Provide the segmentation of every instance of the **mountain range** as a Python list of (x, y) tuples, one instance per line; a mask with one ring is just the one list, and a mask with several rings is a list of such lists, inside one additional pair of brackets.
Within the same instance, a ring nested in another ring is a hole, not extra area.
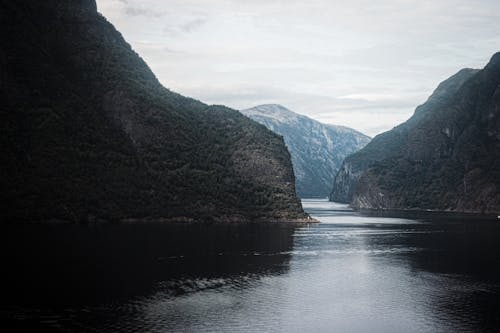
[(269, 129), (282, 136), (290, 152), (296, 180), (296, 190), (298, 195), (303, 198), (322, 197), (328, 197), (335, 175), (339, 169), (344, 158), (365, 146), (370, 141), (369, 137), (353, 129), (341, 126), (324, 124), (305, 116), (295, 113), (280, 105), (272, 104), (258, 106), (240, 111), (246, 116), (264, 125)]

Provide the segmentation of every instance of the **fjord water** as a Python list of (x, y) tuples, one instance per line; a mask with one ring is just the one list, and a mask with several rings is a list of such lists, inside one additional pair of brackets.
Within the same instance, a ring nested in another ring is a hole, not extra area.
[(3, 236), (2, 319), (21, 327), (41, 325), (52, 330), (113, 332), (117, 331), (192, 332), (267, 332), (480, 332), (496, 331), (500, 324), (500, 222), (492, 221), (435, 218), (431, 220), (417, 220), (360, 216), (343, 205), (320, 200), (303, 200), (304, 207), (320, 224), (297, 228), (280, 225), (141, 226), (133, 225), (89, 226), (28, 226), (9, 229)]

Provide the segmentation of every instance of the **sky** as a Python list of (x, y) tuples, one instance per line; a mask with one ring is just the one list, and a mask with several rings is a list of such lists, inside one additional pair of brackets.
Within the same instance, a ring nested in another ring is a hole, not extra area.
[(210, 104), (222, 104), (239, 110), (263, 104), (275, 103), (325, 123), (349, 126), (371, 136), (388, 130), (409, 118), (417, 106), (425, 101), (438, 84), (462, 68), (483, 68), (494, 53), (500, 51), (500, 0), (462, 0), (341, 0), (275, 0), (97, 0), (98, 10), (122, 33), (124, 37), (148, 64), (163, 85), (174, 91)]

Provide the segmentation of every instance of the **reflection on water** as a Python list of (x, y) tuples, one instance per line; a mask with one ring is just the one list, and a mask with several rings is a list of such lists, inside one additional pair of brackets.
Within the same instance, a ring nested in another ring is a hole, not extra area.
[(357, 332), (418, 332), (495, 331), (500, 323), (500, 245), (496, 242), (500, 235), (500, 223), (491, 222), (435, 219), (431, 221), (359, 216), (345, 206), (320, 200), (304, 200), (304, 207), (323, 224), (296, 229), (280, 226), (122, 226), (88, 227), (65, 226), (10, 228), (2, 237), (5, 270), (2, 283), (2, 317), (20, 326), (43, 326), (48, 328), (75, 331), (222, 331), (226, 332), (245, 331), (320, 332), (342, 331)]

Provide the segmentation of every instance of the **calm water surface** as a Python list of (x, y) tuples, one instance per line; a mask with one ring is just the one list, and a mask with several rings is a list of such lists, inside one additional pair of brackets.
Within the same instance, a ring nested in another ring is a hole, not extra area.
[(1, 318), (9, 324), (63, 331), (102, 332), (206, 332), (491, 332), (500, 330), (500, 222), (435, 219), (419, 220), (360, 216), (348, 210), (346, 206), (321, 200), (303, 200), (304, 209), (323, 223), (309, 227), (257, 226), (103, 226), (99, 227), (65, 226), (9, 228), (2, 236), (3, 269)]

